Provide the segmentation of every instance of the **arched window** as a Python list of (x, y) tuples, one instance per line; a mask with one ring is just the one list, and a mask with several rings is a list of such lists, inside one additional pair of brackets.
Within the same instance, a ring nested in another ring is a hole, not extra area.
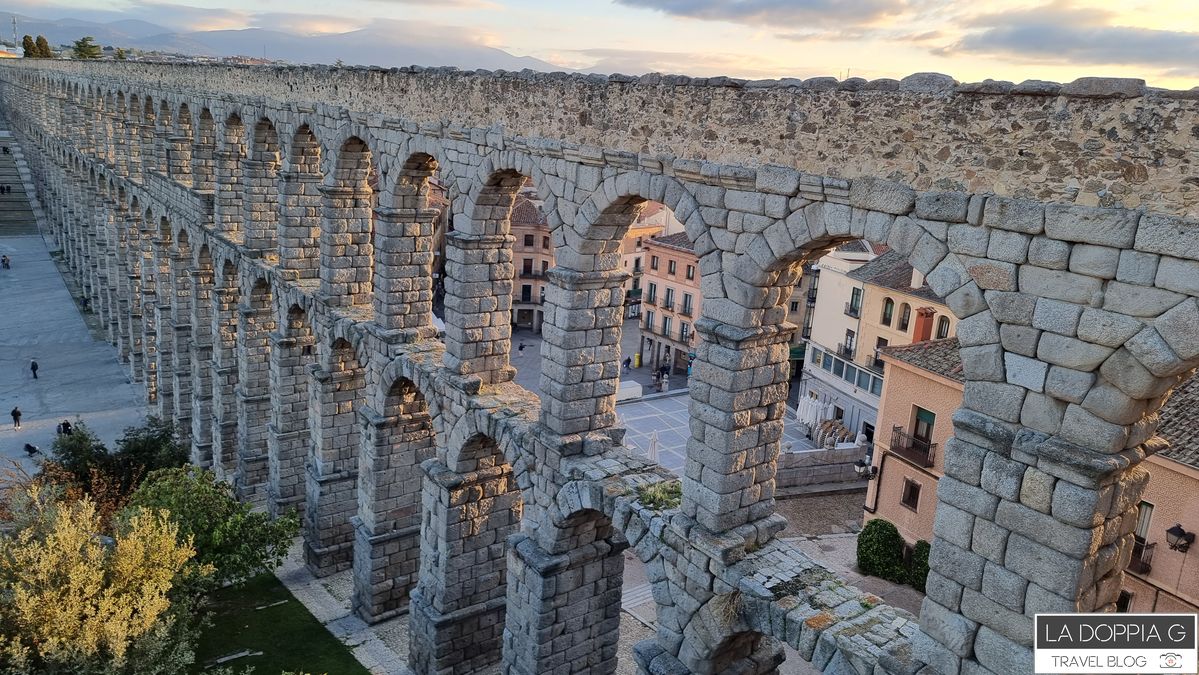
[(886, 298), (884, 302), (881, 320), (882, 325), (887, 326), (891, 326), (894, 312), (894, 301), (890, 298)]
[(950, 322), (947, 316), (940, 316), (937, 323), (936, 336), (937, 339), (943, 339), (949, 337)]
[(901, 304), (901, 315), (899, 319), (898, 328), (899, 330), (904, 331), (908, 330), (911, 317), (911, 306), (907, 303)]

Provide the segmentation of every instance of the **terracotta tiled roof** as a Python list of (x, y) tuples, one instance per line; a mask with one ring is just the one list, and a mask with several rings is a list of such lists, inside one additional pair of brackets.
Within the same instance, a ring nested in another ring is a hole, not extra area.
[(693, 247), (685, 232), (678, 233), (650, 238), (650, 242), (683, 250), (692, 251)]
[(510, 220), (513, 224), (526, 225), (545, 225), (547, 222), (545, 217), (540, 208), (530, 200), (522, 195), (518, 195), (515, 200)]
[(938, 304), (944, 304), (941, 300), (926, 283), (919, 288), (911, 288), (913, 269), (904, 256), (895, 251), (890, 250), (848, 273), (848, 277), (873, 285), (889, 288), (922, 298)]
[(901, 345), (884, 347), (880, 350), (883, 354), (925, 370), (959, 382), (964, 382), (958, 338), (949, 338), (938, 340), (925, 341), (907, 345)]
[(1195, 468), (1199, 468), (1199, 375), (1194, 375), (1177, 387), (1161, 411), (1162, 420), (1157, 433), (1170, 442), (1170, 448), (1159, 454), (1163, 456)]

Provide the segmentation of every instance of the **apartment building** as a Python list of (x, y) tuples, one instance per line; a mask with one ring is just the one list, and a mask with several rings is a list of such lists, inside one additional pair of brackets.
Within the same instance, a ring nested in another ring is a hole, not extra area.
[(515, 266), (515, 282), (513, 286), (512, 319), (515, 326), (527, 328), (539, 333), (544, 316), (543, 307), (546, 289), (546, 273), (554, 264), (554, 255), (547, 221), (538, 201), (523, 193), (516, 198), (510, 218), (510, 233), (515, 239), (513, 246), (513, 258)]
[(647, 239), (643, 242), (646, 267), (643, 275), (641, 336), (638, 351), (641, 355), (641, 363), (655, 369), (667, 366), (671, 375), (687, 375), (694, 355), (694, 346), (698, 339), (694, 330), (694, 321), (701, 315), (699, 262), (685, 233), (677, 232)]
[(822, 258), (817, 265), (819, 277), (813, 279), (816, 301), (810, 321), (811, 328), (800, 393), (833, 405), (834, 416), (851, 434), (864, 434), (868, 442), (875, 442), (885, 370), (879, 349), (893, 344), (903, 345), (953, 335), (957, 321), (926, 284), (923, 276), (909, 265), (904, 257), (893, 251), (876, 248), (866, 242), (853, 242)]
[[(864, 506), (864, 522), (878, 517), (892, 521), (909, 543), (932, 539), (937, 507), (936, 485), (943, 474), (944, 447), (952, 433), (951, 417), (961, 402), (963, 386), (958, 340), (946, 339), (880, 349), (887, 373), (881, 400), (872, 464), (874, 475), (870, 482)], [(1150, 481), (1142, 498), (1131, 558), (1127, 566), (1118, 606), (1122, 612), (1199, 612), (1199, 547), (1192, 543), (1199, 528), (1199, 508), (1194, 500), (1199, 491), (1199, 376), (1194, 376), (1177, 388), (1161, 412), (1162, 422), (1157, 433), (1171, 442), (1169, 449), (1147, 458), (1141, 466), (1150, 473)]]

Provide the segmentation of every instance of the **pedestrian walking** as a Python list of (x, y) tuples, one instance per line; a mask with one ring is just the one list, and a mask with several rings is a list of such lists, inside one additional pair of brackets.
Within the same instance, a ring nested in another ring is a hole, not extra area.
[(30, 368), (32, 375), (33, 379), (38, 379), (38, 375), (39, 365), (35, 359), (30, 361)]
[(68, 420), (64, 420), (57, 428), (58, 435), (70, 435), (73, 431), (72, 426)]
[(4, 269), (10, 269), (10, 258), (6, 255), (2, 255), (4, 256), (0, 256), (0, 266)]
[(526, 345), (523, 341), (519, 343), (518, 348), (518, 356), (522, 356), (526, 346)]
[(13, 420), (13, 425), (14, 429), (18, 429), (22, 427), (20, 422), (22, 414), (18, 407), (14, 407), (10, 414)]
[(623, 361), (623, 368), (625, 373), (631, 372), (631, 364), (632, 360), (631, 357), (626, 357)]

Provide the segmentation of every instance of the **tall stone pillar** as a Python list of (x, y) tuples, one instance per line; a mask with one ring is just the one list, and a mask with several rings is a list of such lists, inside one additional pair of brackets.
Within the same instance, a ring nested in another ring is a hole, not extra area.
[(306, 493), (305, 551), (308, 568), (317, 576), (326, 576), (349, 568), (352, 563), (354, 529), (351, 520), (357, 508), (357, 465), (360, 426), (354, 408), (361, 403), (365, 384), (364, 371), (353, 356), (332, 359), (328, 370), (316, 365), (311, 366), (309, 420), (311, 443), (307, 465)]
[(240, 500), (265, 504), (268, 470), (267, 447), (268, 425), (271, 413), (270, 387), (270, 335), (276, 327), (272, 314), (270, 290), (264, 285), (259, 283), (253, 289), (246, 305), (239, 308), (237, 361), (238, 367), (237, 411), (238, 417), (238, 469), (234, 483)]
[(425, 474), (422, 501), (421, 561), (418, 585), (412, 592), (410, 605), (411, 665), (416, 672), (476, 673), (489, 671), (501, 657), (507, 588), (506, 540), (518, 530), (523, 506), (509, 467), (504, 462), (492, 440), (479, 437), (469, 442), (454, 470), (438, 459), (431, 459), (420, 465)]
[(359, 413), (363, 427), (358, 473), (358, 509), (355, 524), (353, 609), (358, 615), (369, 622), (386, 620), (406, 608), (410, 591), (416, 584), (420, 553), (421, 463), (434, 455), (435, 434), (427, 403), (412, 383), (405, 380), (394, 385), (385, 400), (385, 410), (377, 412), (364, 404)]
[(319, 277), (320, 255), (319, 249), (322, 197), (320, 193), (321, 175), (294, 171), (283, 171), (279, 177), (279, 232), (281, 252), (279, 267), (300, 279), (315, 279)]
[(511, 342), (511, 310), (513, 277), (512, 248), (514, 238), (509, 235), (469, 235), (457, 231), (447, 233), (445, 319), (446, 366), (461, 378), (477, 378), (481, 384), (496, 384), (511, 381), (516, 370), (509, 365)]
[(192, 398), (192, 305), (194, 298), (193, 279), (190, 268), (190, 248), (185, 241), (179, 241), (170, 258), (171, 285), (174, 292), (171, 308), (173, 366), (171, 375), (174, 407), (170, 413), (182, 442), (190, 445), (193, 407)]
[(213, 356), (212, 439), (213, 467), (217, 476), (223, 480), (233, 482), (238, 466), (238, 408), (236, 394), (238, 379), (237, 348), (237, 316), (238, 292), (235, 279), (226, 278), (222, 287), (213, 289), (214, 309), (212, 314)]
[(193, 328), (191, 348), (191, 401), (192, 405), (191, 420), (191, 463), (205, 468), (213, 466), (213, 377), (216, 365), (213, 360), (213, 326), (214, 283), (213, 274), (210, 263), (190, 270), (192, 279), (193, 297), (191, 324)]
[(141, 222), (142, 268), (142, 302), (141, 306), (142, 326), (142, 348), (144, 380), (147, 392), (147, 401), (152, 404), (156, 404), (158, 399), (158, 365), (157, 346), (158, 322), (157, 277), (158, 271), (154, 256), (153, 249), (156, 233), (153, 227), (144, 220)]
[(245, 230), (245, 246), (260, 257), (274, 261), (279, 259), (278, 242), (278, 211), (280, 207), (277, 189), (277, 162), (252, 159), (243, 159), (241, 163), (243, 175), (242, 220)]
[(377, 208), (375, 212), (375, 251), (376, 273), (374, 279), (374, 302), (376, 322), (387, 330), (424, 329), (431, 338), (432, 304), (432, 288), (433, 236), (434, 224), (440, 212), (436, 209)]
[(172, 306), (177, 294), (171, 274), (171, 239), (165, 237), (155, 240), (153, 248), (154, 254), (155, 277), (157, 281), (156, 302), (152, 308), (155, 313), (156, 339), (156, 362), (155, 369), (157, 380), (157, 415), (164, 420), (172, 420), (175, 411), (174, 386), (175, 360), (174, 356), (175, 336), (174, 320), (172, 314)]
[(215, 152), (216, 176), (216, 192), (214, 206), (214, 223), (217, 230), (226, 235), (238, 235), (243, 231), (242, 221), (244, 217), (241, 206), (242, 192), (242, 177), (240, 163), (243, 155), (239, 149), (223, 148)]
[(268, 469), (268, 510), (274, 518), (295, 508), (303, 514), (306, 492), (305, 466), (311, 439), (308, 425), (309, 417), (309, 368), (314, 362), (315, 340), (302, 312), (294, 315), (289, 313), (286, 326), (270, 336), (271, 416), (267, 439)]
[(321, 212), (320, 271), (321, 277), (320, 294), (329, 305), (341, 307), (371, 305), (372, 284), (371, 280), (373, 252), (371, 233), (373, 190), (369, 188), (324, 186), (319, 187), (322, 197)]
[(134, 213), (129, 221), (128, 234), (130, 238), (128, 256), (129, 276), (128, 331), (126, 337), (129, 355), (129, 370), (132, 381), (144, 382), (145, 372), (143, 310), (144, 302), (141, 273), (143, 265), (143, 257), (141, 245), (140, 216)]
[[(610, 427), (616, 423), (615, 401), (620, 375), (620, 341), (623, 306), (623, 284), (629, 275), (622, 271), (580, 273), (555, 267), (548, 271), (543, 339), (540, 388), (542, 395), (541, 424), (559, 435), (582, 434)], [(564, 452), (581, 451), (580, 447), (564, 446)]]

